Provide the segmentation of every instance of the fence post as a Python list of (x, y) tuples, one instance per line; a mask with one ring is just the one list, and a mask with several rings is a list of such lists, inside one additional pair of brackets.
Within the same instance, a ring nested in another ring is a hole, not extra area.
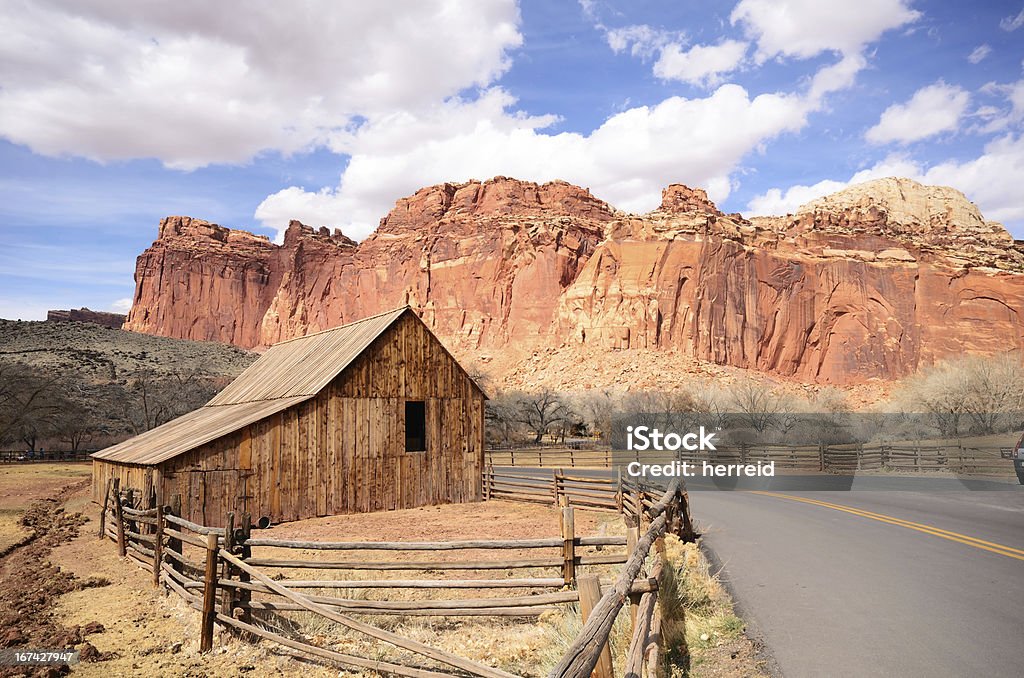
[[(251, 517), (249, 513), (245, 512), (241, 518), (242, 523), (240, 527), (241, 533), (241, 552), (239, 556), (244, 562), (251, 558), (251, 548), (248, 544), (251, 534)], [(239, 606), (237, 615), (234, 610), (232, 615), (246, 623), (251, 623), (251, 611), (248, 607), (248, 604), (251, 600), (251, 591), (247, 589), (240, 589), (236, 597), (236, 602)], [(250, 575), (243, 571), (239, 573), (239, 581), (247, 584), (250, 580)]]
[(115, 518), (117, 522), (117, 541), (119, 556), (122, 558), (126, 557), (126, 547), (122, 506), (122, 502), (120, 492), (120, 478), (115, 478), (113, 484)]
[(565, 502), (565, 498), (563, 498), (560, 526), (563, 543), (563, 561), (562, 574), (565, 585), (571, 585), (576, 578), (575, 567), (576, 556), (575, 551), (574, 509)]
[[(177, 517), (181, 517), (181, 494), (175, 494), (171, 496), (171, 502), (169, 506), (165, 507), (165, 511), (170, 515)], [(168, 540), (167, 549), (175, 553), (180, 557), (182, 554), (182, 543), (180, 539), (169, 536)], [(178, 573), (182, 573), (184, 568), (181, 562), (172, 558), (170, 562), (172, 568)], [(180, 531), (180, 527), (176, 527)]]
[(493, 465), (489, 465), (484, 469), (483, 482), (483, 497), (484, 501), (490, 500), (491, 496), (491, 483), (493, 475)]
[(99, 521), (99, 538), (101, 539), (105, 538), (106, 515), (108, 507), (113, 479), (108, 477), (105, 487), (105, 491)]
[[(582, 620), (585, 623), (601, 599), (601, 590), (598, 575), (588, 574), (577, 577), (577, 588), (579, 595)], [(613, 678), (613, 667), (610, 649), (606, 638), (592, 675), (595, 678)]]
[[(224, 549), (230, 553), (233, 553), (234, 534), (234, 513), (229, 511), (224, 531)], [(223, 588), (221, 613), (227, 616), (231, 616), (234, 605), (234, 597), (235, 589), (227, 588)], [(223, 563), (220, 579), (223, 581), (232, 579), (233, 567), (225, 560)]]
[(825, 452), (826, 446), (823, 444), (819, 444), (819, 459), (820, 471), (823, 472), (826, 470), (826, 457)]
[(161, 566), (163, 558), (163, 549), (162, 545), (163, 535), (163, 507), (161, 502), (157, 500), (156, 504), (155, 521), (156, 521), (154, 529), (155, 540), (153, 548), (154, 553), (153, 564), (153, 585), (159, 587), (160, 581)]
[(202, 618), (200, 652), (207, 652), (212, 649), (217, 585), (218, 534), (209, 532), (206, 536), (206, 555), (202, 609)]
[(561, 480), (564, 478), (563, 469), (556, 469), (553, 475), (552, 486), (555, 504), (557, 506), (562, 506), (562, 497), (565, 496), (567, 501), (566, 505), (568, 505), (568, 498), (563, 489)]

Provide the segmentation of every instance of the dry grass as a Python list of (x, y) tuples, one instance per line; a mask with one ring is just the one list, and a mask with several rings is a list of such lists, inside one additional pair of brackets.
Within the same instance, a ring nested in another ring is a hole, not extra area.
[(745, 623), (735, 614), (732, 601), (697, 544), (682, 542), (673, 535), (666, 538), (666, 565), (660, 585), (659, 600), (663, 612), (664, 674), (671, 677), (724, 676), (732, 677), (765, 676), (752, 643), (744, 634)]

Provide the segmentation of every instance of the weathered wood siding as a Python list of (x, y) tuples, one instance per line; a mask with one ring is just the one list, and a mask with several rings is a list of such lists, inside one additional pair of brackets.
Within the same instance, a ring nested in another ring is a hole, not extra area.
[[(264, 515), (276, 522), (343, 513), (375, 511), (481, 499), (481, 475), (483, 460), (484, 395), (419, 320), (406, 314), (382, 335), (316, 397), (159, 465), (159, 481), (164, 498), (180, 493), (186, 518), (209, 525), (222, 525), (228, 511), (251, 513), (254, 520)], [(426, 404), (426, 452), (405, 452), (405, 400), (423, 400)], [(135, 487), (134, 467), (107, 465), (112, 470), (94, 475), (94, 484), (104, 483), (110, 472), (120, 472), (123, 485)]]
[(158, 472), (156, 468), (151, 466), (112, 463), (93, 459), (92, 485), (92, 497), (98, 503), (102, 503), (108, 480), (119, 477), (121, 488), (137, 490), (142, 496), (147, 497), (151, 496), (155, 480), (155, 476)]

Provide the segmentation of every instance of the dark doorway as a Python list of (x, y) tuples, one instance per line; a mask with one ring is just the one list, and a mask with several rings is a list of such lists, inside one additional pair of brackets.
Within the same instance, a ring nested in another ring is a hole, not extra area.
[(421, 452), (426, 451), (425, 416), (425, 401), (405, 401), (405, 448), (407, 452)]

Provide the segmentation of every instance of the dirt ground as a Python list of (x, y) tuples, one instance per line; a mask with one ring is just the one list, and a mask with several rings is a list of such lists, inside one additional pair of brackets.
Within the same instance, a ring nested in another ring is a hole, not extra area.
[[(151, 573), (130, 558), (119, 559), (114, 543), (96, 537), (98, 507), (87, 498), (87, 466), (37, 465), (4, 468), (0, 474), (0, 508), (19, 529), (10, 533), (9, 551), (0, 561), (0, 647), (75, 647), (82, 652), (83, 662), (64, 669), (43, 668), (27, 671), (0, 666), (0, 676), (28, 675), (135, 676), (202, 678), (216, 676), (351, 676), (334, 668), (291, 656), (287, 650), (265, 642), (254, 645), (227, 634), (218, 634), (212, 654), (198, 653), (199, 615), (175, 595), (167, 595), (152, 584)], [(545, 506), (496, 501), (477, 504), (428, 507), (395, 512), (322, 518), (272, 527), (260, 536), (317, 540), (437, 540), (558, 536), (557, 511)], [(572, 608), (534, 620), (506, 620), (401, 618), (400, 622), (377, 617), (367, 620), (437, 647), (523, 675), (542, 675), (579, 630), (579, 616)], [(753, 648), (743, 635), (727, 634), (703, 644), (690, 671), (672, 670), (672, 675), (756, 677)], [(378, 650), (361, 638), (344, 638), (334, 626), (312, 623), (302, 629), (311, 642), (373, 657)], [(576, 511), (576, 534), (622, 534), (622, 521), (610, 514)], [(613, 650), (624, 652), (629, 629), (622, 629), (613, 639)], [(510, 558), (508, 551), (474, 552), (473, 559)], [(510, 576), (504, 570), (490, 570), (464, 576)], [(326, 552), (304, 551), (291, 557), (322, 558)], [(449, 552), (423, 554), (433, 560), (454, 556)], [(613, 574), (618, 566), (605, 566), (602, 576)], [(307, 570), (300, 575), (307, 579), (318, 570)], [(380, 590), (369, 590), (369, 596), (378, 597)]]
[(32, 464), (0, 464), (0, 556), (6, 553), (10, 547), (31, 535), (31, 530), (21, 525), (20, 518), (32, 502), (51, 497), (66, 485), (91, 476), (91, 465), (87, 463), (36, 463)]

